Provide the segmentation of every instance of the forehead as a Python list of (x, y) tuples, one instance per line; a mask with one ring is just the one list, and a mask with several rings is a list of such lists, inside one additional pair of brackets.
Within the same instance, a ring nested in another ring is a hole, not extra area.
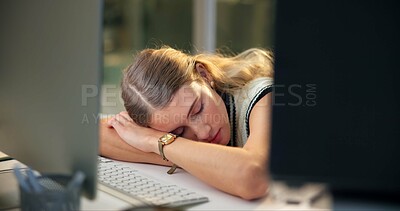
[(161, 111), (174, 110), (178, 107), (190, 107), (192, 104), (194, 99), (199, 96), (203, 88), (203, 86), (197, 82), (191, 82), (193, 83), (183, 85), (174, 95), (171, 101), (168, 105), (168, 106), (161, 110)]

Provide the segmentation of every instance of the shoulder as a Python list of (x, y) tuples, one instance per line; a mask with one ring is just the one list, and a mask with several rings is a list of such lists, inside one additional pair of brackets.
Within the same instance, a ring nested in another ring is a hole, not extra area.
[(239, 104), (244, 103), (248, 104), (249, 107), (250, 105), (250, 110), (259, 100), (267, 94), (271, 92), (272, 92), (273, 80), (272, 78), (268, 77), (259, 77), (249, 82), (243, 87), (239, 90), (238, 89), (234, 95), (235, 99)]
[(254, 79), (250, 81), (242, 88), (243, 90), (254, 91), (260, 89), (271, 87), (272, 87), (273, 83), (273, 78), (267, 77), (261, 77)]
[(235, 115), (237, 135), (237, 145), (242, 146), (245, 144), (247, 139), (250, 134), (250, 124), (249, 126), (250, 115), (255, 105), (269, 93), (272, 92), (273, 79), (268, 77), (261, 77), (253, 80), (249, 82), (243, 87), (239, 90), (236, 91), (233, 95), (235, 107)]

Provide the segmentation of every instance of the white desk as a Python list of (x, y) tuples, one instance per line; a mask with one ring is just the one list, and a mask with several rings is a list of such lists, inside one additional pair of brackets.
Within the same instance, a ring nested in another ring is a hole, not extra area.
[[(311, 207), (304, 205), (289, 205), (281, 203), (269, 196), (253, 201), (247, 201), (220, 191), (202, 182), (182, 169), (178, 169), (173, 175), (168, 175), (166, 172), (170, 169), (166, 167), (146, 164), (126, 163), (129, 165), (140, 171), (147, 176), (155, 178), (158, 180), (178, 185), (203, 195), (209, 197), (209, 202), (204, 203), (192, 206), (188, 210), (305, 210), (303, 209), (312, 210), (312, 209), (319, 210), (329, 210), (329, 198), (324, 198), (322, 203), (316, 203)], [(129, 208), (129, 204), (114, 197), (104, 192), (98, 191), (96, 199), (93, 201), (83, 198), (82, 203), (82, 210), (119, 210)]]
[[(142, 172), (141, 173), (166, 183), (175, 184), (193, 191), (208, 197), (210, 202), (208, 202), (191, 206), (188, 210), (306, 210), (329, 210), (331, 199), (329, 194), (323, 197), (311, 207), (307, 205), (289, 205), (282, 203), (270, 196), (265, 197), (254, 201), (247, 201), (235, 196), (220, 191), (210, 186), (199, 180), (182, 169), (178, 169), (174, 174), (170, 175), (166, 173), (169, 169), (168, 167), (146, 164), (128, 163), (124, 163)], [(95, 200), (89, 200), (83, 197), (81, 201), (81, 210), (122, 210), (130, 208), (131, 205), (102, 191), (97, 191), (97, 196)], [(4, 192), (18, 190), (15, 178), (13, 181), (8, 180), (6, 184), (1, 184), (0, 195)], [(0, 169), (3, 170), (12, 169), (18, 161), (14, 160), (7, 160), (9, 161), (0, 162)], [(11, 197), (18, 197), (18, 192), (17, 192)]]
[[(306, 204), (302, 205), (288, 205), (269, 196), (253, 201), (247, 201), (220, 191), (204, 183), (181, 169), (179, 169), (172, 175), (166, 175), (167, 167), (144, 164), (126, 163), (150, 177), (154, 177), (159, 180), (181, 186), (206, 196), (209, 198), (209, 202), (192, 206), (188, 210), (329, 210), (333, 209), (344, 210), (362, 210), (366, 209), (381, 210), (400, 210), (400, 204), (375, 202), (349, 198), (337, 200), (333, 203), (332, 197), (328, 192), (310, 206)], [(95, 200), (89, 200), (82, 197), (81, 206), (81, 210), (123, 210), (131, 207), (129, 204), (104, 192), (98, 191), (97, 196)], [(13, 160), (0, 161), (0, 209), (3, 202), (18, 196), (18, 192), (17, 182), (14, 177), (13, 181), (4, 173), (10, 170), (19, 161)], [(277, 183), (273, 183), (272, 190), (278, 189)], [(7, 210), (20, 210), (16, 208)], [(15, 194), (9, 194), (10, 192)], [(2, 176), (8, 177), (3, 178)], [(0, 154), (1, 159), (2, 154)]]

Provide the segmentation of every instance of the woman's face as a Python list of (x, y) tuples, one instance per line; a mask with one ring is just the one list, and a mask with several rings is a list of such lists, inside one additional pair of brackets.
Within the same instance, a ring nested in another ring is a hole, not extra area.
[(192, 83), (182, 86), (174, 96), (170, 104), (166, 107), (164, 109), (155, 111), (152, 115), (149, 126), (160, 131), (171, 132), (182, 137), (198, 141), (226, 145), (229, 143), (230, 137), (230, 128), (228, 116), (225, 105), (221, 97), (212, 89), (208, 86), (197, 82), (192, 82)]

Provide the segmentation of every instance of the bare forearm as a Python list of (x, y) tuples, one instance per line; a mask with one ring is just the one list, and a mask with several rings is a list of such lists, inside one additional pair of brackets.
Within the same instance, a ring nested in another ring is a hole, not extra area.
[(230, 147), (205, 143), (195, 142), (183, 138), (179, 138), (172, 144), (164, 147), (164, 152), (168, 159), (180, 166), (190, 173), (209, 184), (219, 189), (234, 195), (237, 195), (247, 199), (251, 199), (256, 198), (263, 194), (262, 192), (266, 190), (268, 184), (266, 168), (266, 161), (263, 156), (258, 156), (242, 148)]

